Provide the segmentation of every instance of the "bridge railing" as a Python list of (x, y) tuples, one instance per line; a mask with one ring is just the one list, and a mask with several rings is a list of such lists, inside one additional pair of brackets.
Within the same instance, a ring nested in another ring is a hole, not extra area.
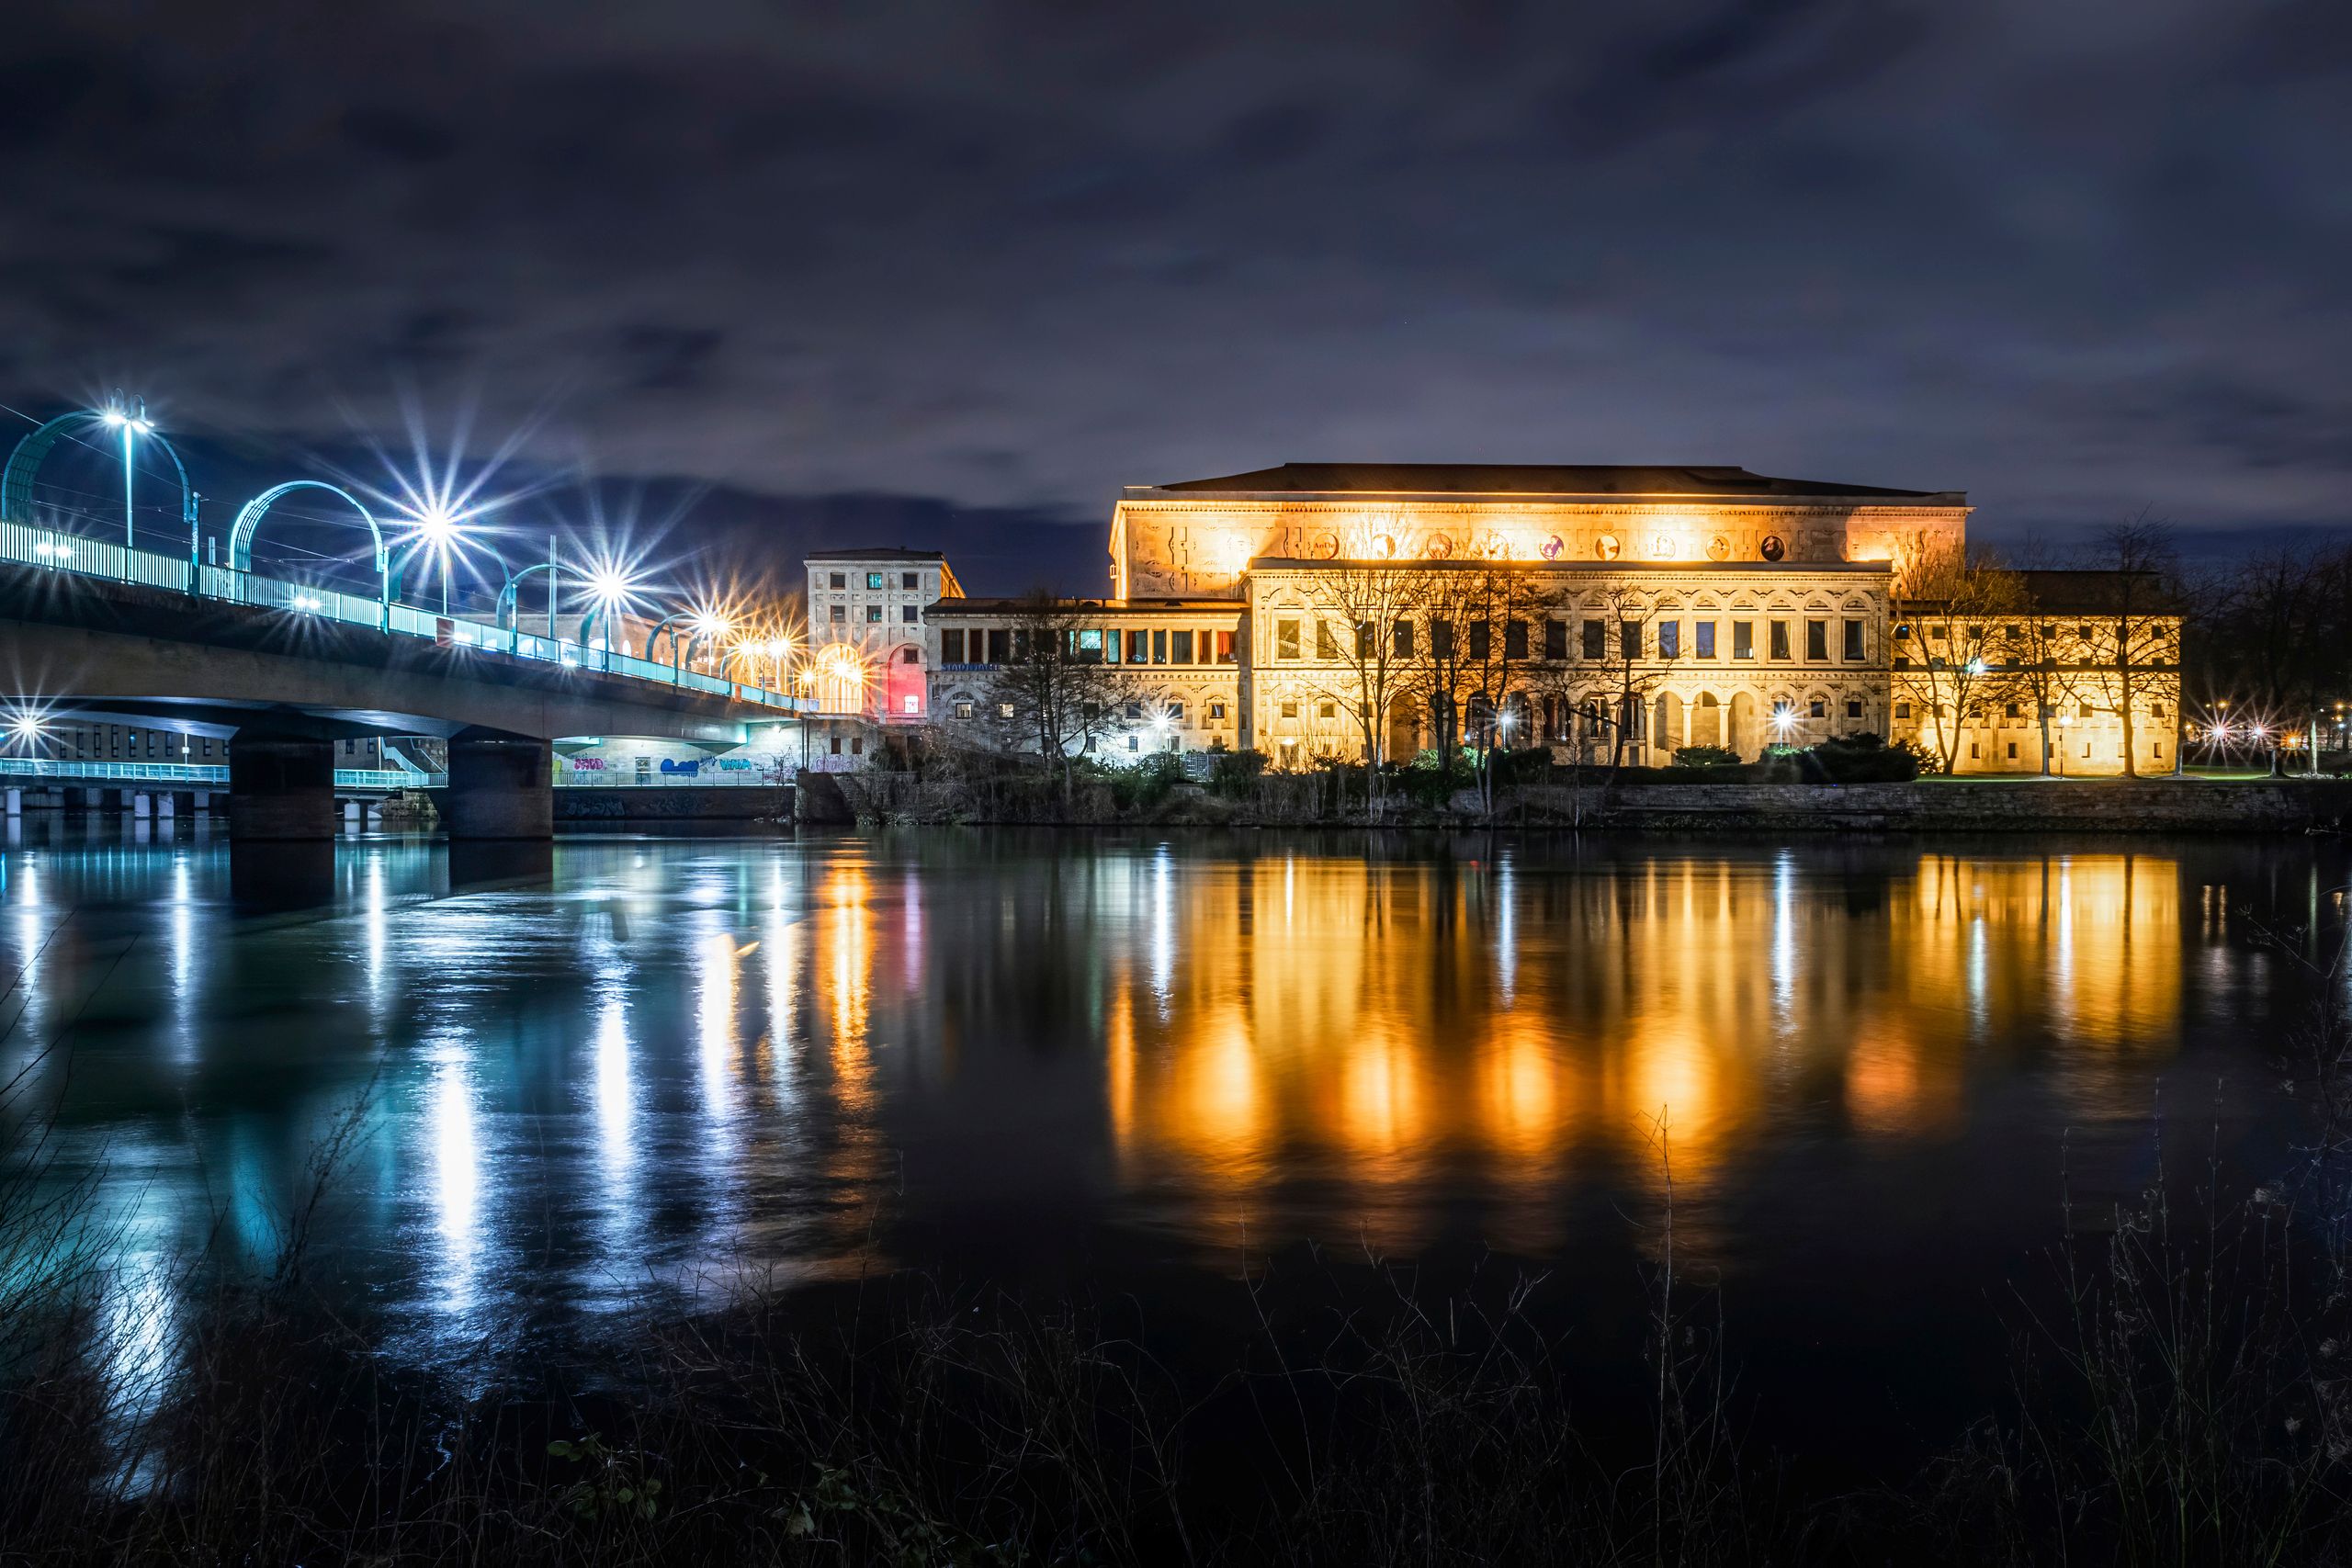
[[(227, 765), (107, 761), (66, 758), (0, 757), (0, 783), (14, 780), (44, 780), (72, 783), (107, 782), (227, 788), (231, 779)], [(406, 788), (446, 788), (446, 775), (404, 770), (334, 769), (333, 781), (337, 788), (395, 791)]]
[(226, 603), (288, 611), (513, 657), (604, 672), (793, 712), (808, 705), (786, 694), (601, 648), (554, 639), (398, 604), (387, 606), (375, 598), (259, 576), (14, 522), (0, 522), (0, 559), (184, 592)]

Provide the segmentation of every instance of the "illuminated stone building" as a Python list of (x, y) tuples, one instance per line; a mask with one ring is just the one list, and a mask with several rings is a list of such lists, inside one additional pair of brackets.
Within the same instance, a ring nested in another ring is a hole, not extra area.
[[(1560, 755), (1664, 764), (1681, 745), (1720, 745), (1752, 759), (1768, 744), (1804, 745), (1842, 733), (1916, 736), (1934, 706), (1897, 692), (1897, 665), (1919, 651), (1897, 596), (1912, 565), (1965, 545), (1965, 495), (1786, 479), (1725, 468), (1295, 464), (1223, 478), (1125, 490), (1111, 522), (1110, 597), (1084, 604), (1090, 651), (1117, 661), (1134, 733), (1103, 750), (1257, 748), (1280, 764), (1363, 754), (1362, 708), (1383, 710), (1379, 734), (1389, 758), (1494, 724), (1508, 745), (1551, 744)], [(1022, 613), (1016, 600), (933, 605), (933, 714), (944, 726), (989, 718), (989, 679)], [(1458, 637), (1484, 664), (1470, 705), (1431, 696), (1430, 649)], [(2169, 757), (2177, 694), (2151, 681), (2144, 701)], [(1152, 652), (1159, 627), (1191, 631), (1193, 663)], [(1980, 739), (1961, 772), (2009, 761)], [(1395, 668), (1374, 680), (1366, 660), (1374, 649)], [(2098, 703), (2086, 664), (2076, 705)], [(1455, 591), (1473, 585), (1490, 594), (1492, 610)], [(1197, 651), (1215, 637), (1215, 663)]]
[(964, 592), (942, 553), (898, 548), (818, 551), (807, 557), (808, 641), (806, 662), (819, 713), (895, 723), (922, 723), (929, 716), (925, 611), (932, 604), (959, 600)]
[(1935, 602), (1906, 602), (1894, 628), (1891, 689), (1894, 731), (1939, 756), (1950, 750), (1954, 773), (2098, 776), (2123, 773), (2128, 747), (2134, 773), (2170, 773), (2180, 767), (2180, 609), (2152, 574), (2090, 570), (2028, 570), (2011, 574), (2017, 604), (2011, 613), (1969, 614)]

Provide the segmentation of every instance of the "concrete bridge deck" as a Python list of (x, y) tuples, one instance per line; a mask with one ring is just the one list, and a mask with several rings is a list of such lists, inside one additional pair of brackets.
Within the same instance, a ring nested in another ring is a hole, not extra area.
[[(334, 741), (366, 734), (435, 735), (449, 744), (444, 816), (454, 837), (546, 837), (552, 832), (551, 740), (564, 736), (627, 736), (732, 747), (745, 741), (752, 726), (793, 721), (789, 699), (696, 675), (632, 660), (391, 606), (392, 612), (434, 625), (429, 636), (286, 605), (261, 604), (96, 572), (9, 563), (20, 536), (44, 532), (0, 524), (0, 700), (59, 716), (143, 716), (234, 738), (227, 771), (232, 826), (239, 837), (328, 838), (335, 831)], [(140, 554), (130, 575), (164, 561), (190, 578), (188, 564)], [(77, 548), (135, 553), (78, 540)]]

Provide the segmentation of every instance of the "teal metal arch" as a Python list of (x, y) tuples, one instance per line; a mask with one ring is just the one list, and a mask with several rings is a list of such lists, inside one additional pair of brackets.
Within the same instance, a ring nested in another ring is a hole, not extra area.
[[(30, 525), (31, 488), (39, 469), (59, 440), (80, 425), (94, 424), (107, 429), (106, 416), (98, 412), (76, 411), (46, 421), (17, 442), (0, 474), (0, 520)], [(184, 520), (190, 529), (191, 563), (196, 559), (197, 498), (181, 458), (167, 439), (149, 428), (142, 438), (159, 446), (173, 462), (181, 491)]]
[(536, 572), (548, 573), (548, 637), (552, 641), (557, 637), (557, 604), (560, 577), (551, 540), (549, 560), (526, 567), (506, 576), (494, 607), (493, 621), (501, 628), (519, 631), (519, 586), (523, 579)]
[(390, 607), (397, 594), (398, 581), (380, 526), (367, 506), (357, 498), (337, 485), (313, 479), (296, 479), (277, 485), (254, 497), (239, 511), (231, 533), (229, 562), (231, 571), (250, 573), (252, 540), (265, 514), (282, 496), (297, 491), (316, 490), (336, 496), (355, 510), (369, 528), (373, 544), (373, 565), (379, 581), (379, 626), (390, 631)]

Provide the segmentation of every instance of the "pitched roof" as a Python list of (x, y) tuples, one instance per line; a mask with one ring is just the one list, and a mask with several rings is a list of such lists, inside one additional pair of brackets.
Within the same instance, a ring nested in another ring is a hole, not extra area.
[(1761, 476), (1738, 467), (1702, 466), (1285, 463), (1278, 467), (1212, 479), (1184, 480), (1140, 490), (1181, 492), (1446, 495), (1453, 494), (1660, 496), (1784, 499), (1852, 497), (1964, 504), (1964, 492), (1913, 491)]

